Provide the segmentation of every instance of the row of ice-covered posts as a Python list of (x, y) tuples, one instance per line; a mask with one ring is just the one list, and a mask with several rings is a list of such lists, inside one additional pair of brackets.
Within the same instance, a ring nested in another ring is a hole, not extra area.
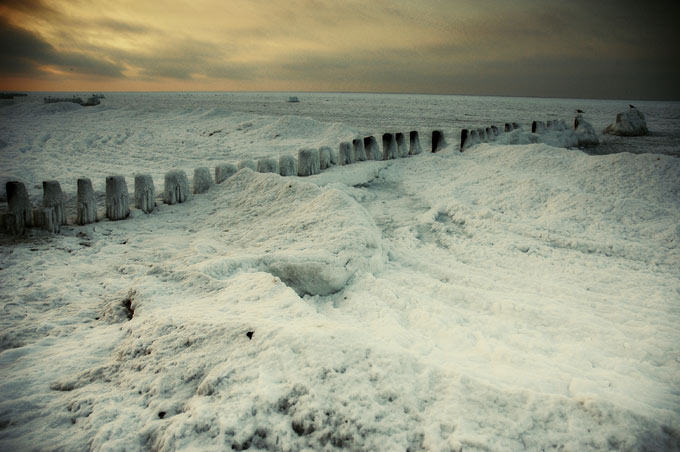
[[(408, 145), (404, 133), (386, 133), (382, 135), (382, 151), (373, 135), (340, 143), (337, 154), (329, 147), (299, 149), (297, 159), (291, 155), (283, 155), (279, 159), (269, 158), (242, 161), (237, 165), (225, 163), (216, 166), (214, 172), (214, 182), (209, 168), (202, 167), (194, 169), (193, 194), (205, 193), (213, 183), (220, 184), (239, 170), (247, 167), (261, 173), (277, 173), (283, 176), (311, 176), (334, 165), (345, 165), (368, 160), (389, 160), (423, 153), (418, 131), (410, 131)], [(5, 183), (9, 210), (0, 219), (0, 229), (10, 234), (19, 235), (29, 228), (37, 228), (56, 233), (67, 223), (63, 202), (64, 197), (59, 181), (43, 181), (43, 195), (42, 206), (34, 208), (31, 204), (25, 185), (17, 180)], [(106, 218), (115, 221), (127, 218), (130, 213), (130, 201), (126, 179), (122, 176), (108, 176), (106, 180)], [(97, 202), (91, 179), (81, 177), (77, 182), (76, 210), (78, 226), (97, 222)], [(189, 196), (189, 181), (185, 171), (173, 170), (165, 173), (163, 201), (170, 205), (185, 202)], [(152, 176), (148, 174), (137, 174), (134, 181), (134, 207), (149, 214), (155, 207), (155, 190)], [(436, 129), (432, 134), (432, 152), (437, 152), (444, 144), (444, 133)]]
[[(485, 128), (469, 129), (461, 129), (460, 150), (462, 152), (468, 148), (477, 144), (493, 141), (503, 133), (508, 133), (522, 128), (517, 122), (505, 123), (503, 132), (494, 125)], [(532, 124), (531, 132), (535, 134), (541, 134), (549, 131), (558, 132), (571, 130), (564, 120), (558, 119), (545, 121), (533, 121)], [(579, 124), (576, 121), (575, 127)]]

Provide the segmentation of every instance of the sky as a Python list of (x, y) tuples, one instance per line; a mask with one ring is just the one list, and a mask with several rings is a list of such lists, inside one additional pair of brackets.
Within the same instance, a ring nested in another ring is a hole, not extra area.
[(610, 0), (284, 0), (0, 0), (0, 91), (286, 91), (391, 92), (589, 98), (680, 100), (680, 27), (677, 23), (680, 9), (674, 2)]

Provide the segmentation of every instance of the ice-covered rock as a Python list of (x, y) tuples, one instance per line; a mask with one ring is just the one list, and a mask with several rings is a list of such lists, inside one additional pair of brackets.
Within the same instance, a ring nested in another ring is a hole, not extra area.
[(13, 221), (16, 223), (12, 230), (21, 231), (25, 228), (33, 226), (32, 210), (31, 203), (25, 186), (22, 182), (16, 181), (8, 181), (6, 184), (6, 189), (8, 205), (8, 209), (10, 213), (14, 214)]
[(244, 168), (249, 168), (254, 171), (257, 171), (257, 165), (255, 161), (253, 160), (247, 159), (249, 160), (244, 160), (238, 163), (238, 169), (240, 170)]
[(185, 172), (180, 170), (173, 170), (165, 173), (164, 184), (164, 200), (166, 204), (173, 205), (177, 203), (182, 203), (188, 200), (189, 192), (189, 182)]
[(346, 165), (354, 163), (355, 160), (354, 149), (351, 143), (347, 142), (342, 142), (339, 144), (338, 157), (338, 165)]
[(532, 133), (541, 134), (546, 132), (547, 130), (546, 125), (544, 121), (533, 121), (532, 124)]
[(386, 160), (393, 159), (397, 158), (397, 153), (396, 142), (394, 134), (390, 133), (384, 133), (382, 136), (382, 160)]
[(367, 160), (382, 160), (382, 154), (380, 150), (379, 144), (374, 136), (368, 136), (364, 138), (364, 146), (367, 156)]
[(409, 155), (408, 150), (408, 146), (406, 142), (405, 136), (404, 134), (399, 132), (395, 135), (397, 147), (397, 157), (399, 158), (403, 158), (408, 156)]
[(43, 181), (43, 207), (50, 207), (54, 208), (56, 219), (59, 225), (66, 225), (67, 221), (63, 204), (63, 194), (59, 182), (55, 180)]
[(320, 173), (320, 159), (319, 150), (314, 148), (308, 148), (299, 150), (298, 155), (298, 176), (303, 176), (301, 177), (309, 176)]
[(228, 163), (218, 164), (215, 168), (215, 183), (220, 184), (237, 172), (238, 168), (234, 164)]
[(273, 158), (262, 158), (257, 161), (257, 172), (262, 173), (272, 173), (279, 174), (279, 169), (277, 160)]
[(76, 200), (77, 206), (77, 224), (82, 225), (93, 223), (97, 221), (97, 202), (91, 180), (88, 178), (79, 178), (77, 181), (77, 196)]
[(417, 131), (410, 131), (409, 136), (409, 155), (416, 155), (422, 153), (422, 148), (420, 143), (419, 132)]
[(430, 152), (435, 153), (442, 149), (445, 145), (445, 139), (443, 131), (439, 130), (434, 130), (432, 133), (432, 147)]
[(129, 203), (129, 197), (128, 188), (124, 176), (110, 176), (106, 178), (106, 217), (113, 221), (120, 220), (127, 218), (130, 212)]
[(320, 168), (320, 170), (324, 170), (329, 168), (332, 164), (331, 163), (331, 151), (329, 147), (325, 146), (319, 148)]
[(279, 174), (284, 177), (289, 176), (298, 176), (298, 171), (297, 160), (293, 156), (289, 155), (282, 155), (279, 159)]
[(363, 139), (359, 138), (355, 138), (357, 139), (353, 139), (352, 143), (354, 151), (355, 159), (357, 161), (366, 161), (367, 157), (364, 145)]
[(578, 139), (578, 145), (587, 147), (599, 145), (599, 139), (595, 130), (593, 126), (587, 121), (583, 117), (580, 112), (575, 118), (574, 123), (574, 131)]
[(622, 136), (643, 136), (649, 133), (645, 115), (635, 107), (631, 105), (628, 110), (617, 114), (615, 122), (609, 125), (604, 131), (605, 133)]

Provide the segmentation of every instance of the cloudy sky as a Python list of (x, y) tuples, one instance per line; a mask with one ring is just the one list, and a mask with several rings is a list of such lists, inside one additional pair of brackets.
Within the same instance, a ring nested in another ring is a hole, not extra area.
[(0, 89), (46, 91), (180, 91), (196, 90), (221, 91), (250, 90), (393, 92), (680, 100), (680, 28), (678, 24), (680, 8), (670, 1), (569, 0), (164, 0), (0, 0)]

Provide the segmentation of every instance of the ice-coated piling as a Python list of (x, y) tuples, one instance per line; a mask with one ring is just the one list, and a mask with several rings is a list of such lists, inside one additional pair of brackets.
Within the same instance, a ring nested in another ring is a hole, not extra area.
[(279, 174), (279, 169), (277, 160), (273, 158), (262, 158), (257, 161), (257, 172), (262, 173), (272, 173)]
[(320, 170), (328, 169), (331, 165), (331, 150), (329, 147), (325, 146), (319, 148), (320, 164)]
[(463, 152), (467, 147), (470, 134), (468, 129), (462, 129), (461, 131), (460, 148), (460, 152)]
[(77, 181), (77, 196), (76, 201), (77, 209), (77, 224), (82, 225), (93, 223), (97, 221), (97, 203), (91, 180), (88, 178), (79, 178)]
[(134, 197), (135, 207), (148, 214), (154, 210), (155, 206), (155, 189), (152, 177), (150, 174), (136, 174), (134, 181)]
[(15, 215), (11, 218), (7, 216), (7, 221), (13, 222), (14, 226), (10, 225), (6, 225), (7, 230), (23, 232), (24, 228), (33, 226), (32, 209), (28, 194), (24, 184), (18, 181), (8, 181), (6, 184), (6, 189), (9, 213)]
[(319, 149), (312, 149), (308, 148), (299, 150), (298, 155), (298, 176), (309, 176), (320, 173), (320, 166)]
[(544, 121), (533, 121), (532, 124), (532, 133), (541, 134), (545, 133), (547, 130), (546, 125)]
[(416, 155), (422, 153), (422, 148), (420, 143), (419, 132), (417, 131), (410, 131), (409, 136), (409, 155)]
[(494, 138), (499, 136), (500, 133), (498, 127), (494, 125), (492, 125), (491, 128), (491, 130), (493, 134)]
[(297, 176), (298, 172), (298, 168), (297, 161), (294, 156), (288, 155), (281, 155), (278, 162), (279, 170), (279, 174), (284, 177), (289, 176)]
[(355, 160), (354, 155), (354, 149), (351, 143), (347, 142), (342, 142), (339, 144), (338, 157), (338, 165), (346, 165), (354, 163)]
[(63, 195), (62, 190), (58, 181), (52, 180), (50, 181), (43, 181), (43, 207), (53, 207), (55, 211), (56, 221), (61, 225), (67, 224), (66, 218), (63, 205)]
[(434, 130), (432, 133), (432, 148), (431, 152), (434, 153), (438, 152), (445, 144), (444, 135), (443, 131), (439, 130)]
[(514, 129), (512, 124), (510, 123), (505, 123), (504, 128), (504, 132), (507, 133), (512, 132)]
[(486, 132), (485, 128), (478, 128), (477, 130), (479, 138), (481, 143), (488, 141)]
[(255, 161), (253, 160), (244, 160), (240, 162), (239, 161), (238, 168), (240, 170), (244, 168), (249, 168), (254, 171), (257, 171), (257, 165)]
[(355, 138), (357, 139), (353, 139), (352, 143), (354, 151), (355, 159), (357, 161), (366, 161), (367, 157), (364, 145), (363, 139), (359, 138)]
[(402, 133), (396, 133), (395, 137), (396, 141), (397, 151), (397, 157), (399, 158), (403, 158), (408, 156), (408, 147), (405, 139), (405, 135)]
[(52, 207), (43, 207), (36, 210), (36, 224), (39, 228), (51, 233), (60, 233), (60, 224), (57, 220), (55, 209)]
[(189, 192), (189, 184), (188, 179), (184, 171), (178, 170), (173, 170), (165, 173), (164, 194), (164, 200), (166, 204), (172, 205), (185, 202), (188, 198)]
[(120, 220), (127, 218), (130, 212), (129, 203), (129, 197), (128, 188), (124, 176), (110, 176), (106, 178), (106, 217), (113, 221)]
[(193, 189), (193, 194), (201, 194), (207, 192), (213, 184), (213, 181), (210, 172), (209, 168), (205, 167), (194, 168)]
[(396, 141), (393, 133), (384, 133), (382, 136), (382, 160), (395, 159), (397, 156)]
[(369, 160), (382, 160), (382, 155), (377, 141), (374, 136), (368, 136), (364, 138), (364, 145), (365, 151)]
[(218, 164), (215, 168), (215, 183), (220, 184), (237, 172), (238, 168), (234, 164), (228, 163)]

